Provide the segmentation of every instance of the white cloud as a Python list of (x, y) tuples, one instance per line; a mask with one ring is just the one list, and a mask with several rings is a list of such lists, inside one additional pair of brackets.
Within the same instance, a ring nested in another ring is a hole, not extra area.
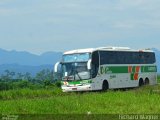
[(0, 16), (3, 15), (4, 16), (5, 15), (6, 16), (12, 14), (16, 13), (15, 12), (15, 9), (4, 8), (0, 8)]
[(14, 0), (0, 0), (0, 5), (2, 5), (0, 6), (5, 5), (11, 2), (12, 1)]
[(113, 24), (114, 29), (115, 28), (128, 29), (132, 29), (136, 27), (134, 23), (120, 22), (115, 22), (117, 23)]
[(123, 10), (135, 8), (142, 7), (147, 4), (149, 0), (118, 0), (116, 4), (115, 8), (117, 8), (117, 10)]
[(115, 21), (112, 23), (112, 27), (116, 29), (119, 28), (117, 29), (126, 30), (130, 30), (135, 31), (139, 29), (145, 29), (143, 30), (148, 29), (160, 29), (160, 22), (159, 20), (155, 20), (154, 18), (154, 20), (150, 19), (136, 19), (132, 20), (119, 21)]

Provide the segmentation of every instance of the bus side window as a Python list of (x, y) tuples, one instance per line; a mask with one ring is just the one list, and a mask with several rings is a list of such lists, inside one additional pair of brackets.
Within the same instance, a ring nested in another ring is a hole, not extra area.
[(95, 78), (97, 75), (99, 67), (99, 55), (98, 51), (96, 51), (92, 53), (92, 68), (91, 72), (92, 78)]
[(139, 53), (139, 58), (140, 56), (139, 60), (140, 60), (139, 64), (146, 64), (147, 61), (146, 60), (145, 53)]
[(156, 62), (155, 60), (155, 56), (154, 53), (146, 53), (145, 56), (147, 63), (148, 64), (152, 64)]

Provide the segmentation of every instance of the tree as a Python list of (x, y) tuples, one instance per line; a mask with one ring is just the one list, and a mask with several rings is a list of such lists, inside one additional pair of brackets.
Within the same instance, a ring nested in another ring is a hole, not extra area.
[(42, 70), (36, 74), (36, 79), (41, 81), (48, 80), (52, 81), (53, 77), (52, 71), (51, 71), (48, 69), (44, 69)]
[(45, 86), (50, 85), (53, 79), (53, 72), (48, 69), (44, 69), (42, 70), (36, 74), (36, 80), (43, 82), (43, 83)]
[(24, 75), (21, 73), (17, 73), (17, 79), (22, 80), (24, 79)]
[(6, 73), (1, 75), (1, 79), (5, 81), (9, 81), (9, 80), (13, 79), (13, 78), (15, 74), (16, 73), (8, 70), (5, 70), (4, 73)]
[(28, 72), (27, 71), (24, 75), (24, 80), (26, 80), (31, 81), (32, 79), (31, 74)]
[(7, 90), (12, 88), (12, 81), (14, 78), (15, 72), (9, 71), (10, 70), (6, 70), (5, 69), (4, 74), (1, 75), (0, 86), (0, 90)]
[(45, 69), (42, 70), (36, 74), (36, 79), (41, 81), (45, 80)]

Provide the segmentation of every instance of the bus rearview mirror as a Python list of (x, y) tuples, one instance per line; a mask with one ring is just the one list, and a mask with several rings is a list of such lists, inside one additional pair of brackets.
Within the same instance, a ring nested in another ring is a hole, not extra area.
[(58, 67), (60, 63), (61, 62), (57, 62), (54, 67), (54, 72), (58, 72)]
[(89, 59), (87, 63), (87, 69), (90, 70), (91, 68), (91, 59)]

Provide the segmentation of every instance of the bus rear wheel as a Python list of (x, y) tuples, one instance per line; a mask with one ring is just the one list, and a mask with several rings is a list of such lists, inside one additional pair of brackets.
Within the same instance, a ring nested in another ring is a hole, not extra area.
[(149, 79), (147, 77), (145, 80), (145, 85), (149, 85)]
[(140, 79), (139, 82), (139, 87), (143, 86), (144, 84), (143, 79)]
[(108, 82), (105, 80), (104, 79), (102, 86), (102, 91), (104, 91), (108, 90), (109, 86), (108, 87)]

